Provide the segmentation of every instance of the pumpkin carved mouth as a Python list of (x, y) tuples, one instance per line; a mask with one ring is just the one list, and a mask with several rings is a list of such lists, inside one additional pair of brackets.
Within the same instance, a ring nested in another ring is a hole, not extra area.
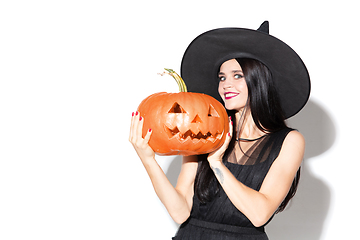
[(170, 138), (177, 137), (179, 140), (184, 141), (189, 138), (192, 140), (198, 140), (215, 142), (217, 139), (221, 139), (222, 134), (220, 133), (212, 134), (209, 132), (208, 131), (205, 135), (201, 132), (195, 133), (190, 130), (188, 130), (183, 134), (181, 133), (177, 127), (176, 127), (173, 129), (171, 129), (167, 127), (165, 127), (167, 133), (169, 137)]

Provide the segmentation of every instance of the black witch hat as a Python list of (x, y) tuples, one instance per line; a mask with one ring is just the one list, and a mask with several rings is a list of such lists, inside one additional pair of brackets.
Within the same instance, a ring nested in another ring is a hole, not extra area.
[(310, 94), (310, 80), (308, 72), (305, 65), (296, 52), (285, 43), (269, 34), (269, 24), (266, 20), (257, 30), (239, 28), (223, 28), (211, 30), (200, 35), (191, 42), (184, 54), (181, 66), (181, 75), (185, 82), (189, 92), (195, 92), (204, 93), (212, 96), (222, 102), (222, 100), (218, 92), (218, 70), (222, 63), (233, 58), (251, 58), (259, 61), (266, 65), (270, 70), (281, 101), (281, 105), (287, 119), (300, 111), (306, 103)]

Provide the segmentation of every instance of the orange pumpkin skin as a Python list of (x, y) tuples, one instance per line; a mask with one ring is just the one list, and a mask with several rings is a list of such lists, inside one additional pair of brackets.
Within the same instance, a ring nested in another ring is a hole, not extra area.
[(217, 150), (224, 142), (229, 129), (228, 115), (222, 104), (212, 97), (205, 94), (188, 92), (170, 93), (163, 92), (152, 94), (141, 102), (138, 108), (140, 115), (144, 118), (144, 122), (142, 136), (144, 137), (149, 129), (153, 129), (149, 144), (154, 151), (160, 155), (195, 155), (208, 153)]

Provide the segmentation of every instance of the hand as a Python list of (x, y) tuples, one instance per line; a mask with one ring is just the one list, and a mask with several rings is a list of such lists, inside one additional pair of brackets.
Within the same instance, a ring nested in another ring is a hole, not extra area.
[(231, 117), (229, 117), (229, 131), (227, 134), (225, 141), (221, 147), (215, 151), (209, 154), (207, 159), (211, 167), (212, 163), (221, 162), (225, 152), (228, 147), (229, 144), (232, 137), (232, 132), (233, 127)]
[(143, 125), (144, 122), (142, 117), (141, 117), (139, 112), (137, 111), (137, 112), (132, 114), (132, 115), (129, 140), (132, 144), (138, 155), (142, 161), (147, 160), (145, 159), (153, 158), (155, 157), (155, 153), (149, 145), (148, 143), (152, 133), (151, 129), (148, 130), (146, 135), (143, 139), (142, 135)]

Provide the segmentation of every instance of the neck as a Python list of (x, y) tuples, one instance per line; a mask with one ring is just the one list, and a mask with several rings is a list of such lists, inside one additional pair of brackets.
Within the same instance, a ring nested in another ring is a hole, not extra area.
[[(264, 135), (264, 131), (263, 133), (256, 125), (254, 121), (250, 111), (245, 111), (245, 113), (242, 112), (245, 110), (241, 110), (235, 113), (236, 121), (235, 126), (237, 131), (240, 131), (240, 135), (237, 135), (238, 138), (251, 139), (255, 139)], [(238, 133), (239, 132), (235, 133), (238, 134)]]

